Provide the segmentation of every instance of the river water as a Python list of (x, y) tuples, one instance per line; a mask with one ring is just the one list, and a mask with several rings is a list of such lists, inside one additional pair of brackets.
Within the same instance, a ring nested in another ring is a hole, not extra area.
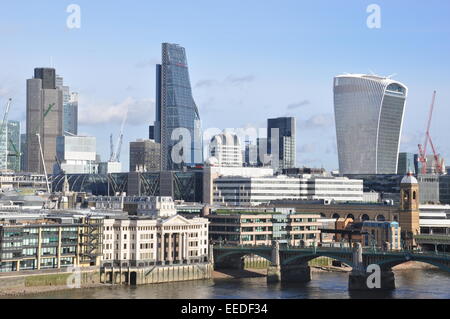
[(53, 292), (30, 296), (26, 298), (67, 299), (105, 299), (109, 298), (118, 299), (230, 299), (298, 299), (335, 298), (339, 299), (356, 298), (376, 298), (429, 299), (433, 298), (440, 299), (450, 299), (450, 274), (439, 270), (403, 270), (395, 272), (397, 289), (391, 292), (383, 293), (362, 293), (350, 294), (347, 289), (348, 281), (348, 273), (328, 272), (313, 272), (312, 281), (306, 284), (266, 284), (266, 277), (238, 279), (218, 279), (149, 285), (134, 287), (117, 286)]

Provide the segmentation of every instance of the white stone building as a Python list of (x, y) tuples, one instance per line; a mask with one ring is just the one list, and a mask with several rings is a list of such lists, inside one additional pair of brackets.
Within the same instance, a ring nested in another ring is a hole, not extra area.
[(217, 135), (212, 138), (210, 142), (209, 149), (210, 156), (216, 158), (218, 166), (227, 167), (243, 167), (243, 162), (242, 147), (239, 139), (237, 135), (232, 133), (224, 132), (224, 133)]

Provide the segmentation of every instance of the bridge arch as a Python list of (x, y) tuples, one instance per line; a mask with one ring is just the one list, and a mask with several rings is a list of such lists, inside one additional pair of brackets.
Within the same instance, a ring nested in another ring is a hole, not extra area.
[(354, 267), (353, 266), (352, 260), (348, 259), (341, 255), (330, 252), (318, 252), (314, 254), (313, 253), (305, 255), (296, 255), (289, 257), (288, 257), (281, 261), (282, 265), (286, 265), (295, 264), (296, 261), (307, 262), (308, 262), (317, 258), (322, 257), (328, 257), (339, 261), (350, 266), (350, 267)]
[(245, 250), (241, 251), (235, 250), (231, 250), (233, 251), (223, 252), (214, 257), (214, 261), (217, 263), (221, 262), (228, 258), (233, 257), (242, 257), (251, 255), (255, 255), (265, 259), (271, 262), (271, 250), (267, 252), (268, 251), (252, 250)]
[(424, 263), (435, 266), (444, 271), (450, 272), (450, 259), (447, 259), (447, 263), (443, 262), (445, 260), (436, 256), (422, 256), (410, 255), (406, 255), (401, 258), (393, 258), (387, 259), (377, 263), (382, 269), (389, 270), (398, 265), (409, 262), (414, 261)]

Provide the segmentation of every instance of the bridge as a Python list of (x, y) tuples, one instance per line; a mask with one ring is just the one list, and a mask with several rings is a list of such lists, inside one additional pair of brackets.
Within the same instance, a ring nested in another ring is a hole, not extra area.
[(368, 280), (373, 280), (374, 268), (380, 270), (379, 285), (375, 288), (386, 290), (395, 289), (395, 278), (392, 268), (403, 263), (414, 261), (430, 264), (450, 273), (450, 255), (439, 253), (426, 253), (415, 251), (378, 251), (372, 248), (362, 248), (359, 243), (355, 244), (353, 249), (347, 248), (329, 248), (315, 247), (311, 248), (289, 247), (282, 247), (276, 242), (271, 246), (225, 246), (217, 245), (213, 247), (215, 269), (244, 269), (243, 257), (247, 255), (256, 255), (270, 261), (267, 278), (267, 282), (307, 282), (311, 280), (311, 272), (308, 262), (319, 257), (328, 257), (342, 262), (352, 268), (349, 278), (349, 290), (369, 290)]

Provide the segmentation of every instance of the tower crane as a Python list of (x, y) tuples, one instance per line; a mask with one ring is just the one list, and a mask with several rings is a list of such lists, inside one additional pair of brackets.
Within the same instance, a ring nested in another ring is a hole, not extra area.
[(421, 144), (418, 145), (419, 151), (419, 160), (422, 165), (422, 169), (421, 173), (426, 175), (427, 169), (427, 148), (429, 143), (432, 149), (433, 154), (436, 165), (437, 171), (438, 173), (442, 173), (443, 169), (443, 161), (439, 161), (439, 156), (437, 153), (430, 134), (431, 125), (436, 97), (436, 90), (433, 93), (428, 120), (427, 129), (425, 135), (425, 141), (423, 145)]
[(120, 162), (121, 149), (122, 147), (124, 130), (128, 115), (128, 109), (123, 119), (120, 132), (117, 143), (116, 150), (114, 150), (113, 137), (112, 133), (110, 136), (110, 162)]

